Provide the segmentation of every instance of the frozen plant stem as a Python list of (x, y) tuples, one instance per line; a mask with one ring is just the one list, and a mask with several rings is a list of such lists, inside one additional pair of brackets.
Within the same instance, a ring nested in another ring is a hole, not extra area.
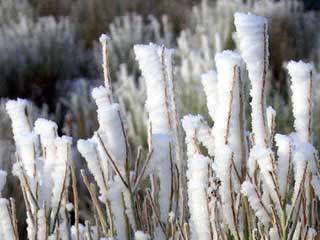
[(110, 73), (109, 58), (109, 50), (107, 46), (108, 42), (110, 39), (106, 34), (102, 34), (99, 39), (102, 46), (102, 59), (103, 63), (102, 63), (104, 79), (105, 83), (105, 87), (111, 90), (112, 90), (112, 86)]
[(264, 147), (270, 147), (269, 139), (269, 135), (267, 127), (265, 90), (266, 84), (266, 77), (268, 66), (268, 60), (269, 54), (268, 47), (267, 20), (263, 17), (257, 16), (252, 14), (236, 13), (234, 22), (236, 27), (238, 37), (240, 42), (240, 49), (248, 70), (249, 77), (252, 88), (250, 93), (252, 98), (251, 104), (252, 110), (252, 127), (254, 135), (255, 144)]

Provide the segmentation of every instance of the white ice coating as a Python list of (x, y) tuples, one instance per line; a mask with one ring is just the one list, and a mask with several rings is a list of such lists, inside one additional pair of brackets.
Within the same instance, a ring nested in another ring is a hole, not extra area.
[(36, 135), (33, 133), (29, 133), (19, 137), (19, 141), (18, 139), (19, 144), (17, 144), (17, 151), (21, 160), (23, 164), (23, 167), (28, 177), (32, 178), (35, 176), (36, 152), (35, 153), (36, 147)]
[(206, 96), (207, 102), (207, 106), (209, 113), (210, 116), (213, 121), (215, 121), (215, 115), (218, 104), (218, 96), (217, 75), (215, 71), (212, 70), (206, 73), (201, 76), (201, 80)]
[(126, 142), (124, 134), (124, 130), (122, 125), (120, 113), (120, 109), (119, 105), (114, 103), (108, 106), (102, 106), (97, 108), (99, 127), (99, 132), (103, 142), (107, 150), (117, 165), (118, 168), (124, 171), (126, 158)]
[(72, 138), (67, 136), (63, 136), (61, 137), (57, 137), (55, 142), (57, 150), (57, 156), (56, 161), (54, 165), (54, 169), (52, 173), (53, 185), (51, 202), (51, 206), (54, 208), (58, 207), (60, 199), (61, 194), (64, 188), (64, 184), (66, 184), (65, 180), (67, 179), (68, 175), (68, 169), (69, 161), (71, 161), (71, 150)]
[(6, 109), (9, 115), (12, 122), (12, 127), (14, 138), (16, 145), (20, 136), (27, 134), (31, 132), (31, 127), (27, 116), (26, 113), (28, 102), (27, 100), (17, 98), (19, 99), (15, 100), (9, 100), (6, 104)]
[(312, 75), (313, 65), (309, 63), (290, 61), (287, 66), (288, 71), (291, 78), (292, 101), (293, 107), (293, 112), (295, 120), (294, 123), (295, 130), (301, 139), (301, 141), (308, 142), (312, 142), (312, 95)]
[(275, 227), (271, 227), (273, 228), (270, 228), (269, 232), (269, 236), (270, 240), (280, 240), (280, 235), (279, 237), (278, 229)]
[(8, 212), (9, 206), (9, 201), (3, 198), (0, 198), (0, 239), (11, 240), (15, 240), (14, 230), (12, 224), (9, 211)]
[(136, 231), (135, 234), (135, 240), (149, 240), (150, 238), (151, 237), (147, 234), (141, 231)]
[(37, 232), (37, 240), (41, 240), (46, 239), (46, 233), (47, 229), (46, 228), (46, 214), (44, 209), (39, 209), (37, 213), (37, 225), (38, 223)]
[(295, 181), (293, 190), (293, 194), (292, 199), (296, 199), (299, 195), (299, 189), (302, 188), (301, 192), (302, 191), (304, 190), (303, 187), (304, 187), (303, 182), (304, 180), (305, 182), (304, 174), (306, 167), (307, 160), (304, 153), (300, 151), (296, 151), (293, 156), (294, 170), (294, 179)]
[(153, 161), (156, 163), (157, 171), (160, 181), (159, 200), (160, 210), (161, 208), (160, 215), (162, 221), (167, 221), (168, 216), (170, 208), (171, 184), (171, 172), (173, 168), (170, 161), (170, 147), (169, 149), (170, 137), (166, 134), (153, 134), (152, 137), (153, 146), (158, 146), (154, 148), (153, 154), (154, 158)]
[(102, 64), (104, 77), (105, 87), (111, 90), (111, 84), (109, 76), (109, 70), (108, 55), (107, 42), (110, 41), (110, 37), (109, 36), (105, 34), (101, 34), (99, 40), (102, 46), (102, 59), (103, 63)]
[(234, 17), (234, 21), (238, 38), (239, 38), (241, 54), (246, 64), (252, 88), (250, 93), (252, 98), (251, 104), (252, 110), (252, 127), (255, 139), (255, 144), (264, 147), (269, 147), (269, 139), (267, 125), (265, 95), (266, 75), (268, 67), (268, 61), (269, 53), (268, 46), (267, 23), (266, 18), (248, 13), (249, 14), (241, 13), (235, 13)]
[(41, 181), (43, 187), (39, 190), (41, 190), (40, 197), (40, 202), (45, 201), (47, 204), (49, 201), (53, 185), (53, 180), (51, 175), (56, 157), (56, 151), (55, 140), (57, 136), (57, 128), (58, 128), (56, 123), (46, 119), (40, 118), (35, 121), (34, 126), (34, 132), (40, 136), (40, 140), (42, 149), (43, 157), (43, 171), (41, 175), (42, 180)]
[[(245, 142), (244, 122), (241, 122), (241, 116), (244, 112), (241, 112), (240, 94), (241, 88), (240, 67), (242, 63), (241, 56), (231, 51), (224, 51), (221, 53), (216, 54), (215, 59), (217, 68), (218, 90), (219, 103), (215, 113), (216, 115), (213, 129), (213, 133), (215, 141), (215, 150), (219, 152), (219, 148), (225, 145), (229, 145), (234, 155), (234, 161), (238, 172), (241, 173), (241, 164), (244, 163), (246, 151), (245, 150), (246, 145)], [(215, 161), (217, 162), (221, 161), (216, 155)]]
[(152, 131), (152, 143), (153, 155), (151, 164), (157, 166), (157, 168), (160, 180), (160, 189), (159, 198), (161, 221), (167, 221), (170, 203), (171, 181), (171, 171), (172, 167), (170, 163), (170, 144), (173, 148), (174, 142), (172, 136), (171, 122), (173, 118), (172, 110), (173, 92), (169, 90), (172, 88), (173, 80), (171, 75), (172, 59), (172, 50), (166, 49), (155, 44), (151, 43), (147, 45), (135, 45), (134, 50), (136, 58), (143, 76), (145, 78), (147, 95), (146, 104)]
[(207, 199), (208, 175), (208, 164), (210, 159), (199, 154), (195, 154), (190, 158), (188, 158), (188, 166), (187, 175), (188, 183), (187, 181), (188, 193), (188, 204), (190, 212), (190, 228), (191, 240), (196, 240), (200, 239), (203, 240), (207, 240), (211, 239), (210, 230), (210, 225)]
[(290, 138), (287, 136), (279, 134), (275, 134), (275, 140), (277, 148), (277, 158), (278, 156), (277, 163), (277, 167), (278, 173), (277, 171), (278, 179), (278, 183), (280, 192), (282, 199), (284, 199), (286, 194), (287, 186), (288, 183), (289, 165), (290, 158), (292, 157), (292, 151), (291, 147)]
[(215, 149), (214, 144), (214, 137), (212, 133), (212, 128), (209, 127), (207, 123), (203, 120), (202, 120), (200, 124), (197, 133), (196, 131), (196, 136), (199, 142), (203, 144), (203, 146), (205, 146), (208, 151), (208, 153), (210, 156), (214, 156)]
[(112, 104), (111, 103), (111, 91), (108, 89), (102, 86), (98, 87), (94, 87), (91, 93), (91, 94), (95, 101), (98, 108), (100, 108), (104, 106)]
[(39, 135), (41, 140), (41, 144), (47, 147), (48, 147), (49, 144), (52, 144), (53, 140), (57, 135), (57, 128), (58, 128), (56, 123), (50, 120), (48, 120), (43, 118), (39, 118), (35, 121), (34, 126), (34, 132)]
[[(120, 108), (118, 104), (112, 103), (111, 97), (111, 93), (110, 89), (101, 86), (93, 89), (92, 94), (97, 106), (97, 112), (99, 125), (99, 129), (94, 135), (93, 139), (97, 144), (98, 155), (101, 159), (101, 166), (106, 177), (108, 176), (108, 170), (107, 164), (108, 158), (104, 150), (105, 147), (111, 156), (113, 161), (116, 163), (118, 168), (123, 172), (124, 172), (126, 156), (126, 145), (124, 133), (122, 127)], [(101, 143), (97, 134), (99, 134), (101, 138), (103, 145)]]
[(189, 114), (185, 116), (184, 116), (181, 121), (183, 128), (185, 132), (185, 142), (187, 146), (187, 157), (190, 158), (195, 154), (198, 153), (198, 152), (196, 144), (196, 133), (198, 130), (201, 124), (202, 117), (199, 115), (193, 115)]
[[(96, 146), (97, 151), (99, 160), (103, 175), (104, 175), (104, 179), (108, 180), (110, 175), (109, 173), (112, 169), (109, 165), (110, 160), (105, 151), (103, 146), (100, 141), (98, 136), (98, 132), (94, 132), (94, 134), (92, 138)], [(100, 132), (99, 133), (100, 135)]]
[(255, 185), (248, 181), (244, 181), (241, 186), (241, 190), (244, 195), (247, 196), (249, 203), (251, 207), (255, 212), (255, 214), (260, 221), (266, 226), (268, 226), (270, 220), (266, 211), (263, 207), (260, 200), (258, 195), (257, 194), (257, 190), (255, 189)]
[(115, 176), (114, 181), (109, 181), (108, 184), (108, 190), (107, 197), (110, 202), (115, 226), (117, 239), (126, 240), (128, 235), (126, 229), (126, 222), (124, 212), (125, 212), (123, 199), (121, 181), (118, 176)]
[[(272, 138), (275, 130), (275, 124), (276, 112), (270, 105), (267, 109), (267, 123), (269, 132), (269, 136)], [(270, 140), (272, 143), (272, 139), (271, 139)]]
[[(269, 193), (271, 197), (275, 204), (280, 204), (277, 194), (275, 188), (276, 190), (275, 184), (270, 173), (275, 171), (274, 170), (272, 160), (273, 152), (268, 148), (261, 147), (257, 146), (254, 146), (250, 151), (250, 158), (255, 159), (256, 162), (259, 167), (262, 179), (263, 182), (265, 187), (264, 192)], [(250, 162), (249, 161), (248, 165), (252, 163)]]
[(320, 180), (319, 176), (313, 175), (312, 179), (311, 184), (313, 188), (315, 193), (319, 199), (320, 201)]
[(166, 83), (164, 78), (163, 67), (158, 52), (162, 48), (157, 45), (151, 43), (148, 45), (135, 45), (134, 50), (139, 66), (144, 77), (146, 82), (147, 94), (146, 107), (148, 111), (153, 133), (170, 133), (170, 128), (169, 123), (167, 103), (166, 94)]
[(229, 228), (232, 233), (236, 235), (236, 226), (234, 221), (233, 212), (235, 210), (233, 207), (233, 201), (231, 195), (232, 189), (236, 192), (240, 192), (240, 186), (235, 173), (232, 163), (232, 159), (234, 156), (231, 147), (227, 145), (222, 145), (218, 147), (220, 148), (216, 148), (215, 157), (215, 161), (213, 166), (216, 176), (220, 179), (221, 184), (219, 188), (219, 192), (221, 197), (223, 217)]
[(110, 37), (106, 34), (101, 34), (99, 38), (99, 41), (102, 43), (106, 42), (110, 40)]
[(104, 176), (99, 159), (97, 150), (97, 146), (95, 142), (91, 139), (85, 140), (80, 139), (79, 141), (78, 139), (77, 146), (78, 150), (82, 156), (86, 161), (89, 169), (92, 174), (93, 175), (98, 186), (99, 187), (100, 195), (99, 199), (104, 202), (106, 201), (107, 188), (106, 184), (108, 176)]

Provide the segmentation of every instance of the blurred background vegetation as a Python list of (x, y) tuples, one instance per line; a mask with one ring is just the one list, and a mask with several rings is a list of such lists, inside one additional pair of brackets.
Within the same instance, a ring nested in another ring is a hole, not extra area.
[[(172, 47), (177, 47), (177, 40), (182, 30), (192, 27), (195, 16), (192, 16), (193, 7), (200, 4), (200, 0), (108, 0), (0, 0), (0, 26), (2, 34), (0, 44), (0, 78), (1, 84), (0, 97), (22, 97), (29, 98), (37, 104), (47, 103), (51, 112), (56, 109), (56, 100), (60, 97), (62, 89), (66, 90), (71, 79), (82, 78), (97, 79), (99, 75), (99, 65), (96, 58), (97, 42), (98, 36), (104, 32), (110, 33), (122, 27), (126, 28), (125, 18), (119, 18), (130, 13), (138, 14), (143, 25), (149, 25), (161, 32), (165, 26), (161, 24), (161, 20), (165, 14), (171, 27), (171, 37), (170, 42), (164, 42)], [(288, 93), (281, 88), (285, 82), (285, 77), (282, 70), (282, 61), (294, 58), (308, 58), (317, 38), (314, 33), (317, 29), (305, 25), (304, 12), (311, 12), (318, 15), (319, 1), (313, 0), (305, 0), (301, 10), (289, 11), (291, 0), (282, 0), (266, 2), (287, 2), (287, 10), (283, 9), (281, 13), (264, 12), (266, 16), (272, 14), (271, 31), (271, 52), (272, 70), (283, 95)], [(224, 3), (235, 10), (242, 5), (251, 6), (260, 1), (246, 0), (231, 0)], [(149, 33), (144, 32), (137, 39), (133, 39), (133, 43), (159, 40), (160, 36), (153, 36)], [(125, 50), (118, 45), (113, 49), (120, 58), (115, 64), (114, 74), (119, 64), (126, 61)], [(232, 39), (230, 35), (226, 42), (225, 47), (233, 47)], [(213, 6), (222, 1), (206, 1), (208, 5)], [(215, 29), (215, 23), (210, 26)], [(124, 35), (125, 31), (117, 34)], [(133, 66), (128, 65), (131, 71)], [(199, 26), (193, 26), (194, 30)], [(140, 21), (136, 27), (139, 28)], [(296, 31), (299, 27), (298, 35)], [(140, 31), (133, 29), (131, 31)], [(132, 17), (129, 21), (133, 21)]]
[(214, 67), (214, 54), (225, 49), (237, 49), (237, 40), (234, 35), (233, 16), (234, 11), (249, 11), (268, 17), (269, 21), (270, 48), (269, 99), (270, 104), (281, 111), (278, 115), (278, 126), (281, 131), (290, 131), (287, 125), (292, 122), (287, 74), (283, 66), (289, 59), (302, 59), (314, 62), (317, 69), (319, 61), (320, 30), (319, 1), (313, 0), (297, 1), (291, 0), (135, 0), (0, 0), (0, 98), (28, 98), (36, 108), (45, 109), (59, 123), (61, 131), (70, 132), (76, 137), (87, 137), (96, 128), (95, 107), (90, 96), (90, 89), (94, 86), (102, 83), (100, 63), (101, 55), (100, 46), (97, 40), (101, 33), (108, 33), (112, 39), (108, 46), (111, 50), (110, 62), (111, 72), (118, 98), (129, 118), (128, 124), (133, 130), (132, 135), (140, 137), (139, 143), (143, 143), (145, 138), (144, 88), (132, 51), (133, 44), (153, 42), (177, 49), (176, 54), (176, 75), (182, 113), (191, 112), (207, 115), (203, 91), (200, 82), (201, 75)]

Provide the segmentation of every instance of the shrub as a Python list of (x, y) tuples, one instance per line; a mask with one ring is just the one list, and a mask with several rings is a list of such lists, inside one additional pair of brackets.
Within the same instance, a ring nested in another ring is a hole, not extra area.
[[(201, 115), (185, 115), (180, 122), (180, 110), (176, 99), (173, 57), (174, 51), (152, 43), (145, 45), (134, 45), (134, 52), (146, 84), (146, 109), (148, 113), (148, 148), (133, 149), (128, 140), (123, 113), (120, 106), (114, 100), (109, 71), (107, 51), (103, 55), (103, 69), (105, 84), (92, 90), (92, 96), (96, 103), (99, 127), (91, 138), (78, 140), (77, 148), (85, 160), (98, 188), (98, 196), (94, 183), (89, 180), (85, 170), (81, 170), (81, 175), (92, 201), (92, 213), (84, 221), (78, 201), (85, 196), (77, 192), (75, 163), (72, 159), (71, 138), (66, 136), (58, 137), (57, 126), (54, 122), (41, 118), (31, 125), (26, 114), (26, 101), (21, 99), (8, 101), (6, 107), (11, 119), (17, 154), (17, 159), (12, 171), (19, 179), (26, 206), (28, 239), (64, 238), (69, 239), (98, 239), (102, 237), (120, 239), (171, 239), (175, 238), (190, 239), (318, 239), (320, 173), (318, 153), (313, 144), (312, 114), (313, 96), (313, 64), (291, 60), (287, 65), (291, 83), (294, 123), (294, 132), (287, 135), (276, 133), (276, 111), (266, 105), (266, 85), (269, 62), (268, 27), (266, 18), (252, 14), (236, 13), (234, 19), (241, 54), (228, 50), (215, 54), (216, 71), (212, 70), (202, 77), (208, 110), (214, 126), (208, 125)], [(17, 238), (18, 233), (14, 202), (1, 198), (0, 204), (1, 224), (0, 232), (5, 239)], [(244, 81), (242, 74), (246, 67), (251, 85), (251, 129), (247, 128), (247, 119), (245, 114)], [(103, 49), (107, 50), (107, 37), (103, 34), (100, 39)], [(0, 172), (0, 186), (4, 187), (6, 172)], [(182, 139), (181, 126), (185, 133), (185, 148)], [(72, 182), (72, 199), (67, 193)]]

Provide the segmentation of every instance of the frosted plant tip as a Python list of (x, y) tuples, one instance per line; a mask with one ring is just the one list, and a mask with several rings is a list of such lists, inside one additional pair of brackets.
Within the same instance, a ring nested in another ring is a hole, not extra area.
[(102, 43), (110, 40), (110, 37), (106, 34), (101, 34), (100, 38), (99, 39), (100, 42)]

